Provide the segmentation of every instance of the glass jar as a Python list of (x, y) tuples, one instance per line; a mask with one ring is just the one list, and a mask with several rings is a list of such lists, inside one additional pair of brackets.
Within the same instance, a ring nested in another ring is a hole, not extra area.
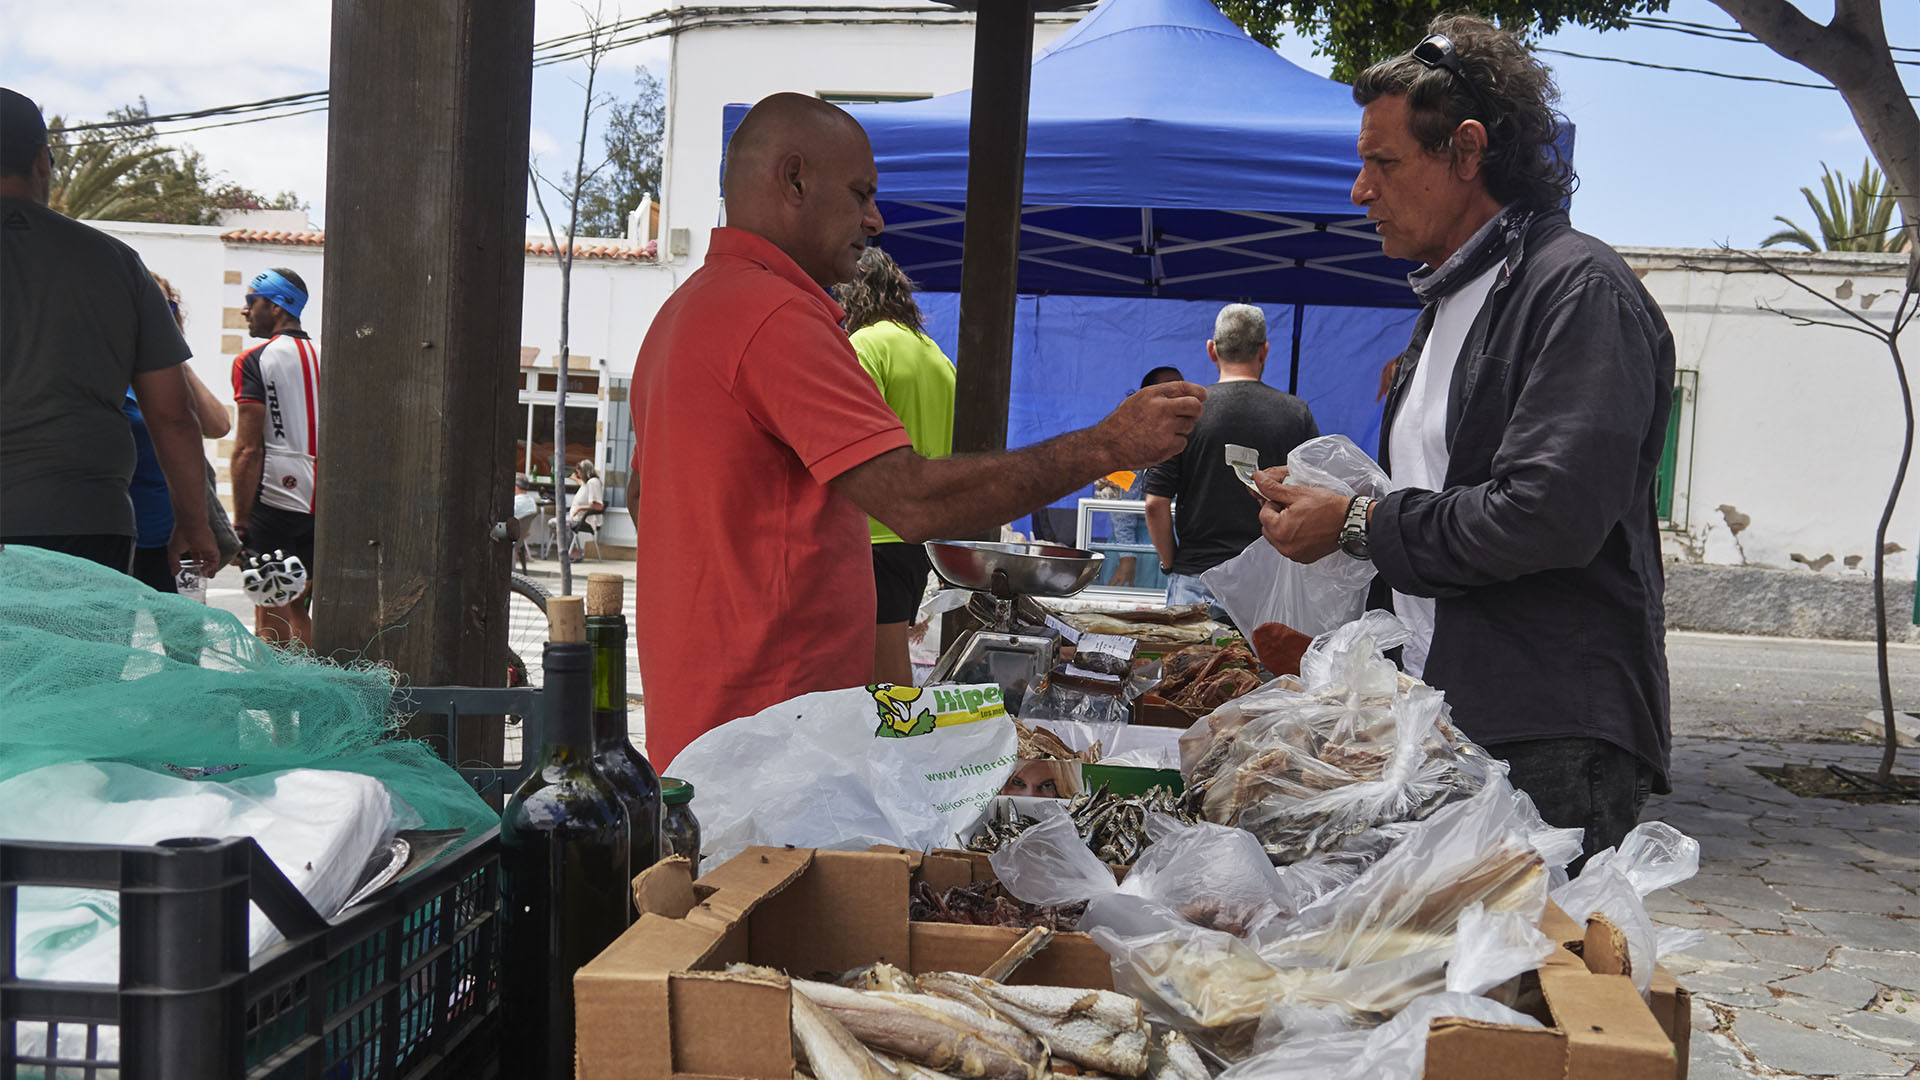
[(694, 785), (686, 781), (664, 776), (660, 779), (662, 800), (666, 804), (662, 831), (667, 849), (664, 854), (683, 856), (690, 861), (692, 875), (697, 878), (700, 871), (700, 827), (690, 805), (695, 793)]

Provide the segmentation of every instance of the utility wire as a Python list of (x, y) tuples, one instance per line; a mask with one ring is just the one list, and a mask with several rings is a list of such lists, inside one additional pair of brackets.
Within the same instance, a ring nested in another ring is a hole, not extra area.
[[(837, 25), (841, 24), (882, 25), (964, 20), (957, 19), (927, 20), (928, 8), (853, 6), (798, 9), (784, 6), (716, 7), (666, 9), (535, 43), (533, 66), (543, 67), (583, 58), (597, 48), (608, 51), (705, 26)], [(280, 119), (326, 110), (329, 91), (321, 90), (218, 107), (123, 120), (71, 125), (50, 129), (50, 134), (152, 127), (162, 124), (217, 116), (270, 113), (227, 122), (150, 132), (155, 138)], [(1582, 59), (1742, 81), (1818, 89), (1835, 90), (1830, 84), (1739, 74), (1584, 53), (1541, 46), (1534, 51)], [(1760, 44), (1742, 29), (1645, 15), (1627, 18), (1628, 25), (1687, 33), (1716, 40)], [(878, 19), (820, 18), (766, 18), (799, 11), (822, 15), (900, 15), (909, 17)], [(146, 131), (106, 141), (127, 141), (147, 137)], [(671, 18), (673, 25), (628, 34)], [(1920, 54), (1920, 48), (1893, 46), (1894, 51)], [(1896, 59), (1896, 63), (1920, 66), (1920, 60)], [(280, 111), (299, 104), (313, 107)]]
[[(596, 48), (590, 42), (597, 33), (602, 39), (601, 48), (610, 50), (717, 23), (742, 26), (847, 24), (870, 25), (965, 22), (965, 13), (901, 6), (844, 5), (802, 8), (768, 5), (751, 7), (689, 7), (665, 9), (534, 43), (534, 66), (541, 67), (583, 58)], [(122, 120), (67, 125), (49, 129), (50, 135), (138, 128), (216, 116), (264, 113), (294, 105), (315, 105), (319, 107), (256, 116), (240, 121), (151, 132), (156, 137), (278, 119), (325, 110), (330, 91), (321, 90), (217, 107)], [(891, 15), (904, 17), (881, 19), (818, 18), (764, 18), (795, 11), (815, 15)], [(671, 19), (677, 24), (632, 35), (627, 32)], [(147, 137), (144, 130), (112, 141), (130, 141)], [(953, 17), (928, 19), (928, 15)], [(745, 14), (762, 18), (739, 18)]]
[(73, 124), (49, 129), (50, 133), (64, 133), (125, 128), (267, 110), (292, 105), (310, 103), (327, 99), (328, 91), (312, 91), (256, 101), (179, 113), (152, 115), (129, 119), (83, 124)]
[[(1749, 32), (1737, 26), (1728, 27), (1651, 15), (1635, 15), (1627, 18), (1627, 22), (1635, 24), (1645, 24), (1665, 28), (1670, 27), (1709, 31), (1730, 34), (1745, 35), (1747, 39), (1754, 40)], [(1889, 46), (1892, 51), (1920, 54), (1920, 47)]]
[[(1745, 30), (1701, 26), (1697, 24), (1682, 24), (1672, 20), (1657, 20), (1636, 16), (1625, 19), (1628, 26), (1658, 30), (1669, 31), (1713, 40), (1756, 45), (1765, 45)], [(1892, 61), (1897, 65), (1920, 67), (1920, 59), (1903, 59), (1896, 57)], [(1896, 51), (1912, 51), (1920, 54), (1920, 49), (1909, 50), (1889, 46)]]
[[(1736, 74), (1689, 67), (1668, 65), (1616, 57), (1594, 55), (1547, 47), (1535, 47), (1533, 51), (1597, 61), (1610, 62), (1650, 69), (1710, 76), (1732, 80), (1775, 84), (1796, 87), (1830, 90), (1838, 90), (1830, 84), (1805, 82), (1763, 76)], [(1906, 95), (1911, 100), (1920, 100), (1920, 95)]]

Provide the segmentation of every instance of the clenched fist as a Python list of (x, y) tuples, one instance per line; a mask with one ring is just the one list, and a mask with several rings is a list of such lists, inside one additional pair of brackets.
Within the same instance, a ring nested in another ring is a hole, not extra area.
[(1112, 464), (1115, 469), (1139, 470), (1158, 464), (1181, 452), (1202, 411), (1207, 392), (1203, 387), (1186, 382), (1169, 382), (1146, 387), (1128, 396), (1114, 412), (1099, 424), (1097, 430), (1103, 443), (1113, 455)]

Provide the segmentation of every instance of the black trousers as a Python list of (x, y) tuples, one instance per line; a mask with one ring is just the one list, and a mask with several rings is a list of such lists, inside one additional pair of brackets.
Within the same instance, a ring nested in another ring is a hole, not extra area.
[(130, 573), (135, 546), (135, 537), (105, 534), (79, 534), (75, 535), (44, 535), (0, 537), (0, 545), (14, 544), (58, 552), (89, 560), (122, 573)]
[(1605, 740), (1570, 737), (1491, 744), (1484, 747), (1491, 755), (1508, 762), (1512, 784), (1529, 795), (1546, 822), (1556, 827), (1585, 829), (1583, 855), (1568, 868), (1576, 876), (1590, 856), (1606, 848), (1616, 846), (1636, 824), (1652, 790), (1653, 770), (1632, 753)]

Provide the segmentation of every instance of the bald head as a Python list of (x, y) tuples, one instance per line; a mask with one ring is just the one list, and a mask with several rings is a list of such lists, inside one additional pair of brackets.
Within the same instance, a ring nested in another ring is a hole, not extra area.
[(780, 247), (823, 289), (854, 278), (867, 238), (880, 232), (882, 222), (873, 201), (877, 180), (871, 147), (863, 129), (848, 113), (833, 105), (804, 94), (779, 93), (762, 100), (745, 116), (726, 147), (724, 187), (728, 225), (756, 233)]

